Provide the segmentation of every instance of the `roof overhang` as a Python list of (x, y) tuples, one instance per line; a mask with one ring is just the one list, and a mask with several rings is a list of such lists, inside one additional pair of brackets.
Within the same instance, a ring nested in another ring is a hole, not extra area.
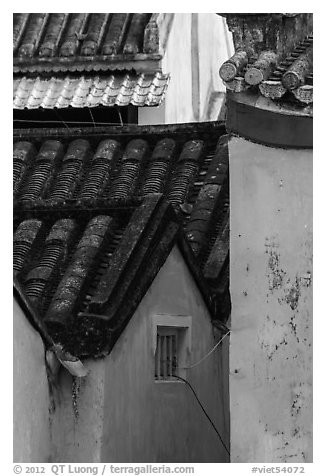
[(14, 277), (13, 282), (13, 293), (14, 297), (32, 326), (38, 331), (42, 338), (46, 346), (51, 346), (55, 344), (52, 338), (49, 334), (45, 326), (40, 317), (25, 295), (23, 290), (21, 286), (16, 277)]
[(48, 74), (71, 73), (93, 73), (112, 71), (121, 71), (125, 70), (130, 71), (134, 70), (138, 72), (156, 72), (161, 70), (160, 62), (162, 58), (161, 54), (138, 54), (128, 58), (128, 55), (117, 55), (114, 57), (101, 57), (94, 59), (86, 60), (80, 57), (76, 57), (73, 61), (63, 60), (60, 58), (55, 61), (53, 59), (49, 60), (38, 60), (32, 59), (14, 60), (13, 71), (14, 74)]
[[(228, 273), (222, 270), (227, 269), (228, 257), (224, 256), (228, 249), (211, 259), (217, 241), (226, 239), (223, 222), (229, 219), (224, 210), (228, 203), (228, 154), (224, 123), (204, 123), (150, 126), (135, 126), (76, 129), (23, 129), (14, 131), (15, 144), (20, 144), (15, 153), (17, 185), (24, 176), (24, 184), (35, 183), (27, 178), (33, 176), (39, 184), (40, 175), (37, 170), (54, 157), (37, 153), (45, 142), (51, 142), (54, 153), (59, 144), (64, 149), (77, 138), (79, 146), (67, 155), (69, 165), (77, 152), (87, 145), (94, 159), (101, 141), (119, 142), (122, 149), (116, 159), (129, 148), (129, 143), (137, 141), (138, 147), (146, 140), (152, 157), (155, 152), (160, 164), (171, 157), (161, 148), (172, 141), (177, 153), (173, 166), (180, 162), (178, 177), (189, 165), (187, 160), (197, 161), (196, 144), (204, 146), (198, 171), (205, 170), (204, 165), (208, 158), (207, 171), (195, 203), (188, 204), (188, 195), (179, 195), (179, 181), (174, 182), (173, 189), (178, 195), (172, 203), (156, 191), (156, 173), (146, 194), (131, 193), (128, 185), (123, 180), (123, 189), (127, 191), (127, 196), (98, 194), (80, 199), (63, 197), (48, 201), (28, 194), (14, 202), (15, 240), (15, 273), (26, 293), (26, 303), (35, 306), (55, 342), (61, 342), (69, 352), (79, 357), (104, 355), (108, 353), (131, 318), (140, 302), (174, 246), (178, 246), (196, 282), (214, 322), (223, 321), (229, 316), (228, 283)], [(84, 307), (84, 295), (76, 274), (78, 255), (62, 255), (64, 265), (51, 253), (53, 241), (60, 247), (72, 246), (75, 251), (81, 237), (85, 237), (82, 256), (89, 256), (89, 260), (83, 264), (86, 289), (98, 274), (98, 278)], [(46, 262), (46, 271), (41, 261), (46, 242), (50, 244), (49, 254), (55, 261)], [(98, 243), (99, 248), (93, 259), (92, 242), (88, 240), (94, 235), (107, 241)], [(64, 274), (59, 288), (51, 280), (60, 268)], [(214, 270), (206, 279), (204, 263), (214, 264)], [(36, 166), (29, 169), (23, 169), (30, 160)], [(99, 149), (99, 159), (106, 150), (110, 157), (110, 149)], [(111, 253), (109, 261), (104, 263), (106, 250)], [(42, 300), (44, 296), (51, 301), (49, 306)], [(55, 296), (52, 295), (52, 283), (55, 288)], [(105, 265), (102, 269), (97, 266), (99, 262)], [(140, 172), (145, 176), (147, 166)], [(26, 191), (33, 191), (28, 184)], [(82, 161), (90, 159), (86, 154)], [(216, 229), (217, 220), (222, 221)], [(120, 177), (116, 184), (122, 184)]]
[(33, 109), (42, 108), (47, 109), (72, 107), (78, 108), (104, 106), (105, 107), (134, 105), (139, 107), (146, 106), (159, 106), (163, 100), (169, 81), (169, 76), (158, 72), (149, 74), (124, 73), (112, 73), (106, 76), (80, 76), (76, 77), (72, 76), (42, 78), (38, 76), (34, 78), (24, 77), (14, 78), (13, 109)]

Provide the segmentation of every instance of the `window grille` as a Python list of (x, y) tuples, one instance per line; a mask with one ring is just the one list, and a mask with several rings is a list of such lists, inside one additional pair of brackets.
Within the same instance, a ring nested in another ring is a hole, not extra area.
[(164, 329), (157, 327), (157, 343), (155, 357), (155, 380), (172, 380), (176, 372), (178, 364), (178, 333), (177, 329)]

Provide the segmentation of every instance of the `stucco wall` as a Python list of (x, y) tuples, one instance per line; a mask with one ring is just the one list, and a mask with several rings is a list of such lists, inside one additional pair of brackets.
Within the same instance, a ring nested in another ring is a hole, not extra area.
[(234, 52), (232, 36), (228, 29), (225, 19), (217, 14), (207, 13), (198, 13), (198, 33), (199, 53), (198, 58), (200, 74), (199, 90), (199, 106), (200, 110), (199, 121), (212, 121), (217, 120), (225, 95), (225, 87), (219, 75), (219, 69), (223, 62), (227, 60)]
[(172, 27), (170, 32), (164, 57), (162, 63), (162, 68), (164, 72), (169, 73), (171, 77), (164, 101), (165, 113), (165, 123), (175, 123), (190, 122), (194, 121), (192, 101), (192, 72), (191, 37), (192, 15), (189, 13), (180, 13), (174, 15)]
[(15, 462), (48, 462), (50, 457), (49, 407), (50, 409), (49, 390), (44, 360), (44, 346), (41, 338), (28, 321), (18, 304), (14, 300), (13, 321), (13, 396), (13, 437), (14, 441), (13, 450), (13, 458)]
[[(72, 395), (72, 380), (63, 370), (60, 383), (62, 394), (61, 404), (58, 408), (52, 435), (55, 447), (53, 461), (86, 462), (90, 461), (115, 462), (210, 462), (227, 461), (227, 455), (218, 438), (189, 389), (183, 382), (157, 383), (154, 378), (154, 350), (152, 332), (152, 319), (155, 314), (192, 315), (192, 346), (191, 363), (196, 362), (212, 348), (215, 342), (208, 312), (178, 249), (174, 249), (167, 261), (160, 271), (110, 355), (104, 359), (95, 361), (86, 361), (85, 365), (90, 369), (90, 374), (76, 386)], [(226, 338), (218, 349), (200, 365), (189, 371), (187, 377), (193, 386), (208, 413), (219, 430), (227, 445), (229, 440), (228, 391), (227, 373), (228, 363), (228, 343)]]
[(232, 138), (229, 145), (230, 159), (231, 215), (231, 270), (232, 329), (230, 343), (230, 403), (231, 425), (231, 462), (312, 462), (312, 286), (311, 282), (312, 264), (312, 151), (275, 149), (251, 143), (241, 138)]
[(219, 76), (218, 71), (222, 63), (232, 54), (233, 48), (232, 37), (226, 26), (223, 18), (213, 13), (175, 13), (165, 53), (162, 63), (163, 72), (169, 73), (171, 78), (163, 104), (157, 108), (139, 108), (138, 116), (140, 124), (176, 123), (205, 121), (217, 119), (223, 101), (225, 89)]

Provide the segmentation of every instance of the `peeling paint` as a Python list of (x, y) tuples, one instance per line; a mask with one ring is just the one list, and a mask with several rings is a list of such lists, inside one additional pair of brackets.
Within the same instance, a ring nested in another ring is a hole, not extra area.
[(300, 430), (299, 428), (294, 428), (293, 432), (292, 433), (292, 437), (295, 437), (299, 434)]
[(301, 286), (310, 287), (312, 283), (312, 274), (309, 270), (306, 274), (301, 277), (300, 278), (300, 283), (303, 285)]
[(268, 274), (267, 274), (269, 281), (269, 290), (273, 291), (282, 287), (284, 278), (286, 273), (280, 268), (280, 253), (275, 249), (279, 247), (279, 245), (272, 241), (270, 244), (267, 237), (265, 245), (266, 249), (265, 253), (266, 252), (269, 256), (268, 261)]
[(312, 354), (311, 350), (312, 328), (312, 233), (312, 197), (310, 180), (312, 180), (312, 152), (277, 151), (233, 137), (229, 143), (231, 184), (231, 261), (230, 265), (232, 309), (231, 326), (235, 331), (231, 336), (230, 365), (232, 369), (241, 367), (241, 375), (230, 375), (231, 449), (231, 462), (312, 462)]
[(296, 278), (295, 281), (285, 294), (285, 302), (289, 304), (292, 310), (294, 310), (298, 307), (298, 303), (300, 295), (301, 295), (300, 291), (299, 280), (300, 279)]
[(289, 325), (298, 343), (300, 342), (300, 340), (297, 334), (297, 323), (295, 321), (295, 315), (292, 315), (290, 319)]
[(77, 377), (72, 377), (72, 406), (75, 420), (78, 420), (79, 414), (78, 403), (78, 399), (81, 386), (81, 378)]
[[(268, 261), (268, 270), (269, 290), (272, 291), (279, 290), (284, 287), (284, 296), (278, 297), (278, 301), (281, 306), (284, 303), (288, 304), (292, 310), (296, 310), (298, 306), (300, 295), (301, 297), (301, 286), (310, 287), (312, 282), (312, 276), (310, 271), (299, 277), (297, 275), (291, 285), (291, 279), (287, 277), (287, 273), (281, 268), (280, 261), (280, 253), (276, 250), (279, 248), (279, 244), (274, 241), (275, 237), (270, 240), (267, 237), (265, 243), (266, 252), (269, 256)], [(286, 279), (286, 286), (284, 284)]]
[(294, 416), (298, 414), (300, 412), (302, 404), (302, 394), (296, 394), (291, 406), (291, 415)]
[[(262, 342), (261, 344), (261, 348), (267, 350), (267, 358), (268, 360), (272, 360), (273, 356), (282, 345), (287, 345), (288, 343), (284, 337), (282, 341), (280, 343), (271, 345), (267, 343)], [(270, 350), (271, 349), (273, 350)]]

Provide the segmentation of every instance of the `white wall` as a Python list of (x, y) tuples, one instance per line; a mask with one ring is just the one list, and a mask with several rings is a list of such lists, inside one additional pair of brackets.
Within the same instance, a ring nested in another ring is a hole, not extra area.
[(14, 321), (13, 334), (14, 339), (13, 344), (13, 436), (14, 440), (13, 453), (14, 462), (34, 463), (47, 462), (51, 461), (50, 436), (49, 428), (51, 419), (50, 408), (49, 390), (45, 366), (44, 353), (44, 346), (40, 336), (31, 325), (15, 300), (14, 303), (13, 317)]
[(231, 462), (312, 462), (312, 287), (311, 283), (312, 263), (312, 150), (282, 150), (255, 144), (240, 138), (232, 138), (229, 144), (230, 163), (231, 245), (230, 283), (232, 308), (230, 352)]
[[(155, 279), (131, 320), (108, 357), (101, 360), (85, 362), (91, 373), (82, 381), (74, 394), (72, 391), (72, 379), (63, 371), (61, 376), (62, 402), (58, 409), (53, 430), (53, 439), (55, 444), (54, 461), (97, 462), (213, 462), (227, 461), (228, 457), (219, 440), (188, 387), (183, 383), (156, 383), (154, 377), (154, 353), (152, 331), (152, 317), (156, 314), (192, 315), (192, 347), (191, 362), (196, 362), (212, 348), (215, 342), (209, 314), (203, 302), (202, 298), (178, 249), (174, 249)], [(226, 338), (218, 349), (200, 365), (189, 371), (188, 378), (228, 446), (229, 439), (228, 388), (227, 376), (228, 360), (228, 343)]]
[(198, 13), (198, 20), (199, 57), (200, 79), (200, 121), (212, 121), (217, 120), (223, 100), (225, 96), (225, 88), (219, 75), (219, 69), (223, 62), (227, 60), (234, 52), (232, 36), (227, 27), (225, 19), (217, 14), (207, 13)]
[(175, 13), (171, 30), (169, 35), (165, 54), (162, 63), (162, 71), (170, 74), (171, 78), (163, 104), (157, 108), (139, 108), (139, 124), (147, 124), (195, 122), (217, 120), (224, 96), (225, 89), (219, 76), (218, 71), (220, 66), (228, 57), (232, 55), (233, 47), (232, 37), (225, 23), (225, 19), (214, 13)]

